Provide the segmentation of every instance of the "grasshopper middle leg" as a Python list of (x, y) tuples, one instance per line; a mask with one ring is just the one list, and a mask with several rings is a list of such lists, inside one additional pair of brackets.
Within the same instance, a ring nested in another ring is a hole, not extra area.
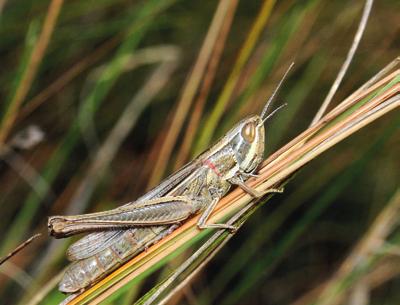
[(198, 228), (201, 229), (213, 228), (222, 229), (226, 229), (234, 231), (237, 230), (237, 227), (231, 225), (219, 223), (220, 224), (208, 224), (206, 223), (211, 214), (219, 200), (219, 198), (214, 198), (211, 203), (204, 211), (201, 215), (199, 220), (197, 223)]

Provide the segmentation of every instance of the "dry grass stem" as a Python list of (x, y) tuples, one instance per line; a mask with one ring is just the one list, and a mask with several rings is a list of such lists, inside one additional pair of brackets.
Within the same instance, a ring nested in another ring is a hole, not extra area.
[(99, 180), (102, 176), (116, 155), (120, 147), (136, 123), (141, 113), (160, 91), (165, 85), (175, 69), (177, 65), (180, 52), (177, 48), (169, 47), (157, 47), (140, 50), (133, 54), (125, 69), (132, 69), (136, 68), (140, 65), (152, 63), (159, 63), (158, 67), (156, 68), (140, 90), (133, 97), (125, 108), (107, 137), (96, 152), (86, 174), (74, 195), (69, 206), (67, 213), (72, 214), (80, 213), (84, 211), (88, 201)]
[(196, 149), (196, 153), (204, 149), (204, 147), (208, 145), (211, 139), (211, 134), (215, 129), (227, 105), (233, 94), (234, 90), (237, 85), (244, 67), (251, 55), (262, 32), (265, 28), (266, 24), (269, 19), (270, 15), (275, 4), (275, 0), (265, 0), (262, 5), (260, 10), (239, 53), (238, 58), (229, 76), (210, 116), (207, 121), (207, 125), (200, 136)]
[(187, 116), (187, 114), (206, 70), (207, 65), (209, 62), (218, 40), (219, 34), (226, 18), (232, 15), (227, 13), (235, 9), (237, 4), (237, 0), (233, 1), (227, 0), (221, 0), (216, 10), (209, 29), (192, 71), (184, 87), (172, 120), (158, 155), (158, 158), (154, 166), (155, 170), (153, 171), (148, 183), (149, 187), (156, 185), (164, 174), (170, 156), (182, 126)]
[(49, 293), (51, 291), (56, 287), (61, 280), (65, 272), (65, 268), (62, 270), (55, 276), (49, 281), (47, 281), (45, 285), (42, 285), (35, 295), (30, 298), (25, 305), (36, 305), (41, 304), (43, 300)]
[(318, 122), (321, 118), (327, 109), (334, 96), (340, 85), (348, 69), (357, 49), (362, 37), (366, 27), (373, 4), (373, 0), (366, 0), (362, 16), (359, 25), (358, 29), (353, 40), (353, 42), (345, 60), (329, 92), (311, 123), (311, 126)]
[(8, 261), (6, 261), (1, 267), (0, 271), (2, 275), (4, 275), (8, 277), (18, 284), (18, 285), (24, 289), (27, 289), (32, 286), (33, 280), (33, 278), (25, 271), (15, 264)]
[(12, 98), (1, 123), (0, 132), (0, 147), (3, 145), (16, 119), (21, 105), (26, 97), (33, 82), (48, 45), (60, 12), (61, 8), (63, 4), (63, 0), (52, 0), (49, 6), (42, 30), (30, 57), (30, 58), (15, 94)]
[(96, 63), (106, 55), (113, 49), (115, 48), (120, 41), (122, 35), (118, 35), (112, 38), (101, 45), (95, 50), (75, 64), (58, 78), (42, 91), (26, 103), (21, 109), (18, 114), (17, 120), (22, 120), (28, 116), (45, 102), (58, 92), (59, 92), (70, 82), (90, 67)]
[(208, 64), (202, 86), (199, 91), (199, 95), (194, 103), (194, 107), (189, 120), (182, 144), (177, 155), (174, 170), (176, 170), (182, 166), (189, 157), (191, 148), (197, 132), (208, 95), (214, 82), (214, 80), (220, 61), (231, 26), (237, 5), (237, 1), (233, 1), (225, 18), (215, 45), (215, 47)]

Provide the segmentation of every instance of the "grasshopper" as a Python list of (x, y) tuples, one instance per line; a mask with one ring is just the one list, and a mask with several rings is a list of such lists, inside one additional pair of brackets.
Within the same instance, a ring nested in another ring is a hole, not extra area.
[(156, 187), (135, 201), (131, 202), (112, 210), (102, 212), (71, 216), (55, 216), (49, 217), (48, 224), (50, 234), (57, 238), (62, 238), (85, 232), (92, 232), (70, 246), (67, 251), (67, 257), (72, 263), (67, 269), (59, 285), (59, 291), (66, 293), (72, 293), (80, 291), (97, 282), (128, 260), (173, 231), (181, 223), (192, 216), (201, 213), (197, 225), (199, 229), (213, 228), (220, 229), (237, 230), (234, 226), (221, 223), (208, 223), (208, 218), (221, 198), (227, 193), (232, 186), (238, 186), (255, 198), (260, 198), (268, 193), (283, 191), (279, 189), (271, 189), (261, 192), (247, 185), (246, 180), (254, 175), (263, 158), (265, 139), (264, 122), (285, 105), (283, 105), (268, 114), (268, 109), (291, 67), (290, 66), (264, 107), (260, 115), (253, 115), (239, 122), (214, 145), (178, 171), (167, 178)]

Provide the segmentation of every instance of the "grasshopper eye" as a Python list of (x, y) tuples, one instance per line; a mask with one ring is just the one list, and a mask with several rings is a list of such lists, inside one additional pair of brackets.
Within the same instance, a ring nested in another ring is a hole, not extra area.
[(244, 139), (248, 142), (251, 143), (254, 141), (256, 133), (256, 128), (254, 123), (250, 122), (244, 125), (241, 131), (241, 134)]

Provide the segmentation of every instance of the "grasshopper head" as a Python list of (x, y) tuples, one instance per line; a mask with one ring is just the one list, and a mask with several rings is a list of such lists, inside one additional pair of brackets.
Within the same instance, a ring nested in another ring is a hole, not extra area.
[(260, 115), (254, 115), (238, 123), (231, 132), (234, 134), (232, 139), (233, 149), (238, 163), (241, 170), (246, 173), (251, 173), (256, 169), (263, 159), (265, 140), (265, 132), (264, 123), (286, 104), (280, 106), (271, 112), (268, 111), (271, 104), (285, 78), (293, 65), (293, 62), (285, 73), (277, 87), (265, 105)]
[(235, 135), (232, 139), (232, 147), (235, 152), (236, 159), (240, 168), (243, 172), (250, 173), (256, 169), (261, 162), (263, 158), (265, 138), (265, 130), (263, 121), (259, 115), (254, 115), (239, 122), (235, 129)]
[(232, 130), (235, 135), (232, 138), (232, 147), (235, 152), (235, 155), (240, 168), (244, 173), (251, 173), (256, 169), (263, 159), (265, 143), (265, 129), (264, 125), (265, 121), (286, 105), (286, 104), (281, 105), (269, 114), (266, 113), (270, 102), (268, 102), (260, 115), (254, 115), (243, 120), (237, 124), (233, 130)]

